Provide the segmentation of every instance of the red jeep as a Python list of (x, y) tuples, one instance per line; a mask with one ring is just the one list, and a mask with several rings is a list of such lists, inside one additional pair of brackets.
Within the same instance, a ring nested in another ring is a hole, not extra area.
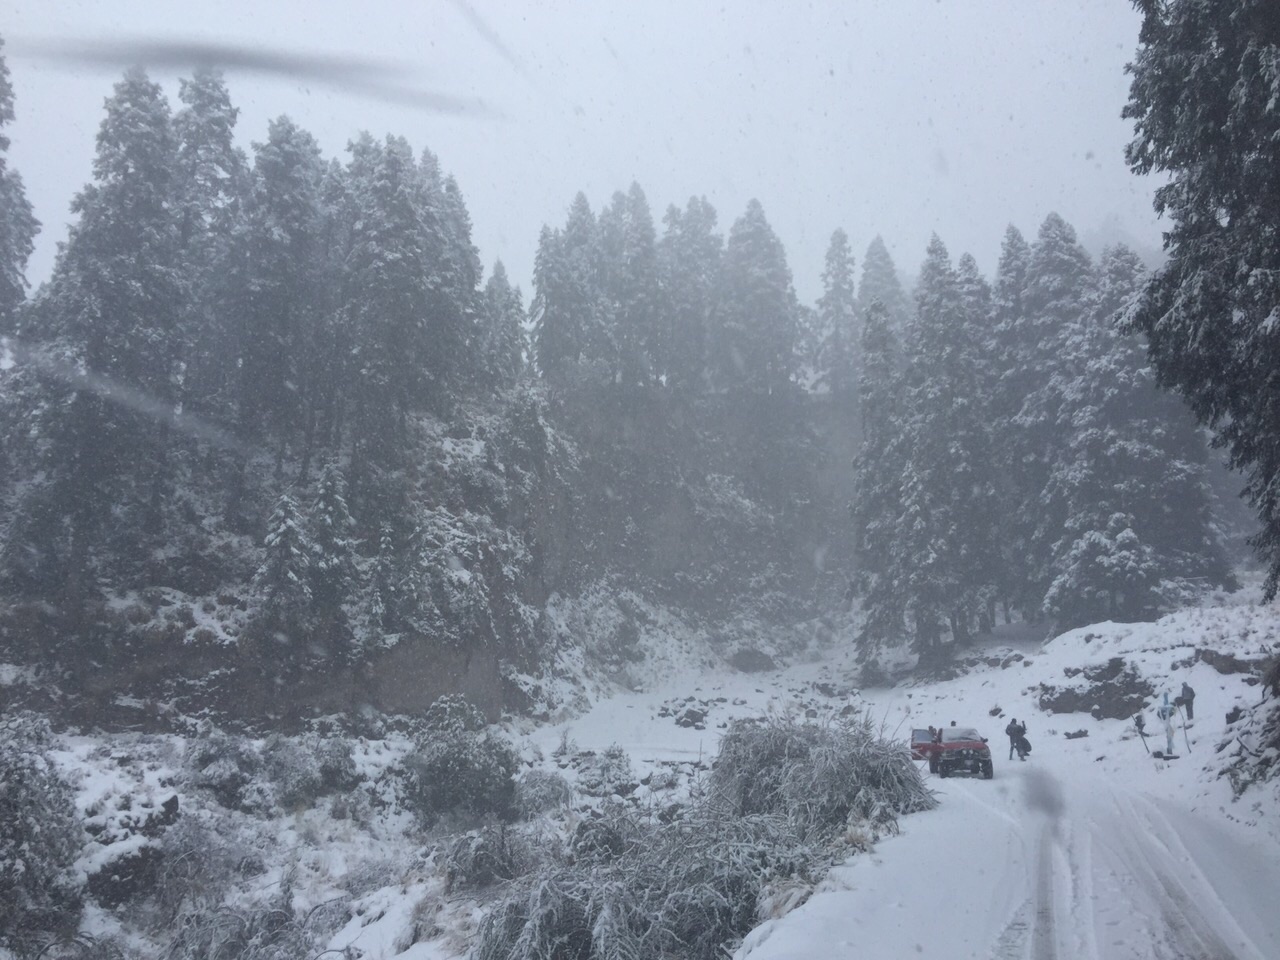
[(913, 728), (911, 732), (911, 755), (913, 760), (922, 760), (929, 759), (932, 753), (934, 745), (933, 738), (933, 733), (930, 729), (920, 728)]
[(942, 777), (963, 773), (979, 775), (984, 779), (993, 779), (993, 765), (991, 753), (986, 740), (972, 728), (958, 727), (942, 728), (940, 741), (930, 739), (928, 730), (912, 729), (912, 758), (928, 760), (930, 772)]

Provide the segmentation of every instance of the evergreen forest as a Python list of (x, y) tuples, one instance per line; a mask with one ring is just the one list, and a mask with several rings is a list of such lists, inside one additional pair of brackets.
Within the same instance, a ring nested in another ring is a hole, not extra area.
[[(72, 226), (49, 279), (31, 290), (23, 276), (38, 224), (0, 144), (0, 642), (5, 658), (59, 674), (94, 717), (121, 696), (284, 718), (360, 708), (416, 712), (444, 693), (463, 693), (492, 714), (547, 704), (551, 679), (586, 641), (565, 611), (605, 602), (612, 617), (588, 654), (624, 665), (651, 603), (704, 627), (729, 653), (749, 644), (753, 623), (829, 632), (850, 621), (868, 679), (905, 662), (942, 663), (1003, 622), (1042, 624), (1045, 634), (1101, 620), (1148, 619), (1203, 590), (1232, 586), (1241, 518), (1234, 488), (1182, 398), (1159, 387), (1131, 307), (1148, 282), (1148, 266), (1122, 245), (1091, 258), (1068, 223), (1050, 212), (1031, 237), (1009, 226), (994, 277), (930, 237), (918, 275), (905, 278), (878, 237), (857, 257), (848, 232), (834, 230), (824, 264), (791, 264), (759, 201), (727, 220), (697, 195), (658, 214), (635, 182), (607, 198), (569, 197), (563, 221), (541, 230), (530, 291), (479, 259), (462, 186), (425, 144), (356, 133), (342, 157), (325, 157), (310, 133), (281, 115), (244, 151), (236, 146), (237, 111), (220, 72), (197, 70), (171, 99), (139, 68), (119, 79), (105, 103), (91, 179), (74, 198)], [(820, 273), (822, 294), (812, 305), (797, 299), (792, 270)], [(15, 92), (0, 71), (0, 127), (12, 119)]]

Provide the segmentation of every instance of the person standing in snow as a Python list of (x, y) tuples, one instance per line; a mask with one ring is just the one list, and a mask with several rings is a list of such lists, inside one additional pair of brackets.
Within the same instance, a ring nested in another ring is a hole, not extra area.
[(1162, 705), (1157, 710), (1157, 717), (1163, 722), (1167, 740), (1167, 746), (1166, 755), (1172, 755), (1174, 751), (1174, 733), (1173, 718), (1176, 709), (1169, 701), (1168, 693), (1164, 692)]
[(1194, 719), (1194, 705), (1195, 692), (1185, 680), (1181, 690), (1181, 696), (1175, 700), (1175, 704), (1179, 704), (1185, 708), (1186, 714), (1186, 719), (1189, 721)]
[(1005, 729), (1006, 734), (1009, 738), (1010, 744), (1009, 755), (1008, 759), (1012, 761), (1017, 745), (1018, 739), (1025, 731), (1025, 727), (1020, 727), (1016, 718), (1012, 718), (1010, 722)]

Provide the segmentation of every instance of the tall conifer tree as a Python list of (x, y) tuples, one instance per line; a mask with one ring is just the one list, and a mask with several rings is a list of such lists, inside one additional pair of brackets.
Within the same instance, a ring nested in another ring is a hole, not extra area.
[(683, 210), (673, 205), (664, 216), (665, 232), (659, 248), (660, 280), (662, 303), (660, 315), (667, 323), (665, 338), (670, 345), (667, 384), (686, 394), (701, 392), (707, 385), (707, 338), (711, 314), (714, 307), (724, 241), (715, 229), (717, 218), (714, 208), (703, 198), (694, 197), (689, 200)]
[(14, 96), (9, 73), (3, 54), (3, 40), (0, 38), (0, 337), (13, 332), (14, 312), (26, 297), (25, 266), (34, 248), (34, 239), (39, 228), (19, 173), (8, 166), (7, 154), (10, 142), (4, 128), (14, 121)]
[(169, 108), (160, 88), (135, 68), (116, 84), (97, 137), (93, 182), (74, 198), (73, 209), (79, 216), (60, 255), (55, 271), (31, 317), (29, 336), (61, 364), (82, 371), (78, 380), (51, 382), (40, 431), (44, 441), (43, 483), (27, 491), (37, 513), (53, 510), (65, 519), (57, 532), (49, 531), (41, 548), (60, 555), (61, 576), (73, 602), (84, 597), (92, 576), (92, 551), (104, 535), (107, 517), (133, 516), (136, 529), (154, 536), (161, 532), (163, 500), (170, 463), (170, 420), (178, 396), (179, 360), (178, 323), (184, 292), (177, 255), (178, 235), (173, 189), (175, 145)]
[(847, 400), (854, 396), (857, 380), (859, 327), (856, 318), (854, 263), (847, 236), (843, 230), (836, 230), (831, 237), (822, 277), (823, 293), (817, 304), (818, 326), (821, 336), (818, 358), (817, 382), (825, 385), (838, 400)]
[(790, 383), (794, 372), (797, 329), (797, 304), (784, 248), (768, 223), (759, 201), (752, 199), (745, 213), (732, 226), (724, 255), (720, 292), (709, 344), (709, 364), (716, 383), (723, 389), (763, 394), (779, 393)]

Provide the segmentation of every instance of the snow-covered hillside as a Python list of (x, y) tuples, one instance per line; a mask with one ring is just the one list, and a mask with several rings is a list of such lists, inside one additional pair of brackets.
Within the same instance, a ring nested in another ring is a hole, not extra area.
[[(796, 882), (761, 906), (762, 923), (739, 948), (738, 956), (1132, 957), (1201, 954), (1243, 957), (1280, 956), (1280, 924), (1263, 900), (1280, 885), (1280, 780), (1251, 784), (1236, 798), (1267, 707), (1254, 665), (1280, 645), (1280, 607), (1258, 605), (1255, 597), (1225, 597), (1149, 624), (1098, 624), (1045, 642), (1011, 631), (975, 648), (942, 679), (911, 679), (891, 688), (857, 689), (858, 666), (838, 635), (792, 656), (790, 666), (754, 673), (706, 668), (704, 656), (652, 657), (653, 670), (629, 673), (634, 689), (598, 695), (583, 711), (544, 722), (511, 719), (504, 727), (520, 758), (519, 777), (567, 784), (572, 792), (511, 832), (511, 843), (562, 843), (600, 807), (614, 804), (657, 822), (678, 819), (705, 787), (722, 735), (736, 718), (775, 716), (826, 725), (852, 715), (869, 715), (885, 736), (905, 742), (911, 728), (956, 722), (977, 727), (995, 748), (994, 781), (927, 778), (941, 805), (899, 819), (900, 835), (850, 841), (847, 861), (819, 883)], [(185, 904), (201, 900), (248, 924), (263, 910), (285, 907), (299, 926), (296, 941), (362, 958), (466, 956), (485, 912), (507, 889), (500, 869), (490, 883), (458, 880), (459, 833), (478, 824), (453, 816), (426, 826), (407, 806), (396, 773), (413, 744), (410, 730), (340, 735), (336, 725), (326, 739), (244, 743), (261, 770), (261, 783), (238, 783), (235, 804), (214, 797), (229, 782), (227, 772), (193, 773), (193, 746), (208, 738), (193, 727), (190, 735), (67, 735), (52, 755), (76, 791), (76, 811), (90, 828), (77, 868), (91, 891), (80, 933), (132, 956), (152, 956)], [(1145, 745), (1128, 716), (1108, 717), (1140, 690), (1149, 704), (1186, 681), (1196, 689), (1195, 721), (1176, 729), (1178, 760), (1154, 759), (1164, 737), (1150, 708)], [(296, 748), (333, 750), (334, 739), (351, 744), (348, 789), (300, 788)], [(1034, 750), (1028, 762), (1008, 761), (1003, 727), (1012, 716), (1026, 721)], [(199, 851), (209, 876), (173, 875), (187, 848)], [(1042, 704), (1077, 704), (1078, 712), (1051, 713)], [(796, 649), (794, 635), (777, 649)]]

